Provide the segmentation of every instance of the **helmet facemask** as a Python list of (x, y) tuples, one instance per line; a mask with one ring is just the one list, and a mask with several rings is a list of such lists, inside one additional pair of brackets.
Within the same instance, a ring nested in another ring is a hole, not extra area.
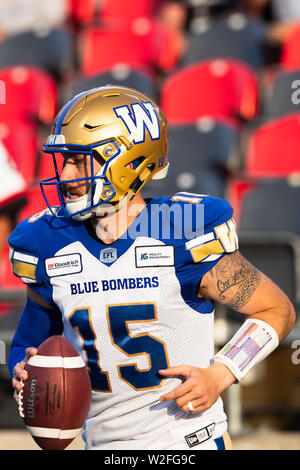
[[(116, 195), (116, 191), (106, 175), (107, 170), (110, 166), (113, 160), (119, 156), (121, 152), (121, 148), (117, 142), (113, 139), (95, 144), (89, 148), (85, 146), (69, 146), (63, 147), (60, 145), (45, 145), (44, 153), (51, 153), (55, 170), (55, 177), (50, 178), (43, 180), (40, 184), (43, 195), (51, 212), (53, 212), (48, 201), (46, 192), (46, 187), (56, 185), (58, 196), (62, 211), (52, 214), (58, 217), (71, 217), (76, 220), (83, 221), (89, 218), (93, 215), (100, 216), (104, 214), (108, 214), (109, 210), (113, 211), (117, 208), (109, 203)], [(59, 153), (61, 158), (66, 158), (73, 155), (82, 154), (90, 159), (90, 175), (80, 178), (65, 180), (60, 179), (59, 165), (57, 161)], [(70, 199), (63, 189), (63, 186), (70, 184), (88, 182), (89, 186), (87, 193), (75, 199)], [(109, 144), (116, 149), (109, 157), (107, 161), (103, 160), (99, 151), (94, 150), (94, 148), (108, 147)], [(99, 171), (95, 175), (94, 168), (94, 158), (102, 160), (102, 165)]]

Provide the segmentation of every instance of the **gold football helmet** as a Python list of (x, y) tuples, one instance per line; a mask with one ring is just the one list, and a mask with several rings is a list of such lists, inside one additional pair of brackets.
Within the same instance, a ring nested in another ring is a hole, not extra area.
[[(45, 189), (48, 185), (56, 185), (60, 202), (65, 214), (82, 221), (94, 215), (99, 216), (110, 213), (110, 209), (117, 210), (127, 201), (131, 200), (150, 179), (160, 179), (166, 176), (169, 164), (167, 157), (168, 149), (167, 126), (166, 118), (159, 106), (148, 97), (133, 89), (115, 86), (107, 86), (89, 90), (81, 93), (76, 96), (63, 107), (57, 116), (43, 152), (52, 153), (55, 169), (55, 176), (42, 181), (41, 186), (42, 192), (49, 207)], [(66, 159), (69, 154), (84, 154), (91, 159), (91, 174), (86, 177), (75, 180), (61, 181), (56, 157), (62, 154)], [(69, 199), (62, 193), (62, 184), (85, 180), (89, 181), (89, 189), (87, 194), (76, 199)], [(99, 158), (103, 166), (97, 174), (93, 174), (93, 158)]]

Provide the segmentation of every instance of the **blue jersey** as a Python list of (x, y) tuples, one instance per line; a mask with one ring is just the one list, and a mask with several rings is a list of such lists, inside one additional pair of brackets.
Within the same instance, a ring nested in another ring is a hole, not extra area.
[(187, 436), (202, 428), (211, 430), (211, 435), (218, 437), (226, 430), (226, 419), (220, 397), (210, 410), (194, 415), (185, 413), (173, 402), (160, 402), (159, 397), (182, 383), (179, 377), (164, 378), (157, 372), (161, 369), (182, 364), (208, 368), (214, 353), (213, 302), (197, 296), (201, 279), (223, 256), (237, 249), (237, 239), (231, 207), (227, 201), (209, 196), (180, 193), (170, 197), (163, 197), (150, 200), (122, 237), (108, 245), (91, 235), (83, 223), (55, 217), (47, 210), (20, 223), (10, 237), (11, 259), (14, 273), (60, 312), (66, 338), (73, 344), (86, 362), (89, 369), (93, 390), (92, 404), (83, 434), (87, 448), (108, 449), (189, 449)]

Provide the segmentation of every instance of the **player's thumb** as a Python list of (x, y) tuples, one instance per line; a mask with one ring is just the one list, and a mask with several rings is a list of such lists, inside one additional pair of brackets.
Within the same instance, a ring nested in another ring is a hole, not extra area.
[(38, 349), (34, 347), (29, 347), (26, 349), (26, 353), (25, 362), (26, 362), (31, 358), (29, 357), (36, 355), (38, 353)]

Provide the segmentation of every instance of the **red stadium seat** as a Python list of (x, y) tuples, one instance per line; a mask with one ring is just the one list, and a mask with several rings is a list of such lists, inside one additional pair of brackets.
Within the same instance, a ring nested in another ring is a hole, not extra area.
[(29, 184), (35, 179), (37, 148), (37, 139), (35, 131), (31, 125), (20, 122), (9, 123), (0, 121), (0, 137), (14, 161), (18, 170), (22, 175), (27, 183)]
[(50, 124), (56, 114), (57, 102), (57, 88), (54, 79), (45, 71), (35, 67), (29, 66), (13, 66), (0, 69), (0, 86), (2, 83), (0, 101), (6, 106), (0, 105), (0, 122), (14, 122), (19, 121), (33, 125), (38, 121), (46, 124)]
[(132, 0), (129, 2), (124, 2), (124, 0), (103, 0), (100, 2), (96, 0), (67, 0), (69, 15), (75, 22), (84, 25), (92, 22), (97, 19), (101, 19), (102, 22), (118, 25), (119, 26), (136, 18), (143, 17), (152, 17), (156, 10), (163, 2), (163, 0)]
[(82, 25), (87, 24), (93, 20), (96, 14), (97, 4), (97, 0), (67, 0), (67, 6), (69, 11), (69, 15), (73, 21)]
[[(37, 155), (36, 177), (36, 181), (39, 182), (42, 180), (49, 178), (53, 176), (54, 176), (54, 165), (52, 157), (52, 155), (48, 153), (44, 153), (42, 149), (39, 149)], [(61, 157), (56, 159), (56, 164), (59, 172), (60, 174), (62, 170), (63, 160), (64, 160), (62, 156)]]
[(293, 115), (288, 115), (269, 122), (256, 129), (250, 138), (246, 155), (245, 170), (248, 175), (255, 178), (272, 177), (284, 177), (289, 175), (294, 172), (300, 172), (300, 159), (299, 155), (300, 139), (300, 116), (297, 114)]
[[(9, 260), (9, 246), (7, 245), (2, 251), (0, 255), (0, 289), (2, 290), (17, 289), (21, 289), (25, 290), (25, 286), (20, 278), (16, 277), (12, 272), (11, 264)], [(0, 315), (5, 314), (9, 311), (9, 304), (1, 303), (0, 306)]]
[(253, 119), (257, 113), (258, 93), (258, 81), (255, 73), (246, 65), (235, 60), (215, 59), (188, 66), (173, 73), (162, 86), (160, 103), (170, 123), (176, 124), (194, 122), (201, 116), (208, 115), (218, 118), (228, 118), (239, 123), (241, 119)]
[(129, 21), (135, 18), (142, 17), (146, 17), (150, 18), (154, 13), (156, 7), (163, 1), (155, 0), (132, 0), (129, 2), (124, 2), (124, 0), (102, 0), (101, 4), (100, 13), (101, 19), (105, 21)]
[[(47, 205), (42, 194), (41, 190), (39, 185), (34, 185), (27, 189), (26, 195), (28, 202), (26, 206), (21, 210), (18, 217), (19, 221), (23, 220), (42, 211), (47, 208)], [(59, 205), (58, 197), (57, 194), (56, 187), (51, 187), (50, 185), (49, 189), (46, 189), (46, 193), (51, 206)]]
[(79, 40), (79, 53), (81, 65), (81, 73), (87, 76), (94, 75), (111, 67), (119, 63), (125, 63), (136, 69), (157, 69), (168, 70), (175, 66), (178, 58), (179, 50), (179, 44), (177, 36), (174, 31), (168, 29), (159, 22), (150, 20), (146, 18), (140, 18), (131, 22), (130, 26), (121, 28), (106, 28), (88, 27), (83, 30)]
[(296, 70), (300, 68), (300, 51), (299, 47), (300, 37), (300, 24), (294, 26), (284, 41), (281, 50), (280, 65), (284, 70), (289, 71)]
[(249, 192), (256, 187), (257, 183), (248, 178), (240, 176), (242, 177), (235, 177), (229, 180), (227, 186), (226, 193), (225, 197), (230, 203), (234, 211), (233, 217), (238, 225), (240, 220), (241, 214), (241, 210), (243, 199), (247, 194)]

